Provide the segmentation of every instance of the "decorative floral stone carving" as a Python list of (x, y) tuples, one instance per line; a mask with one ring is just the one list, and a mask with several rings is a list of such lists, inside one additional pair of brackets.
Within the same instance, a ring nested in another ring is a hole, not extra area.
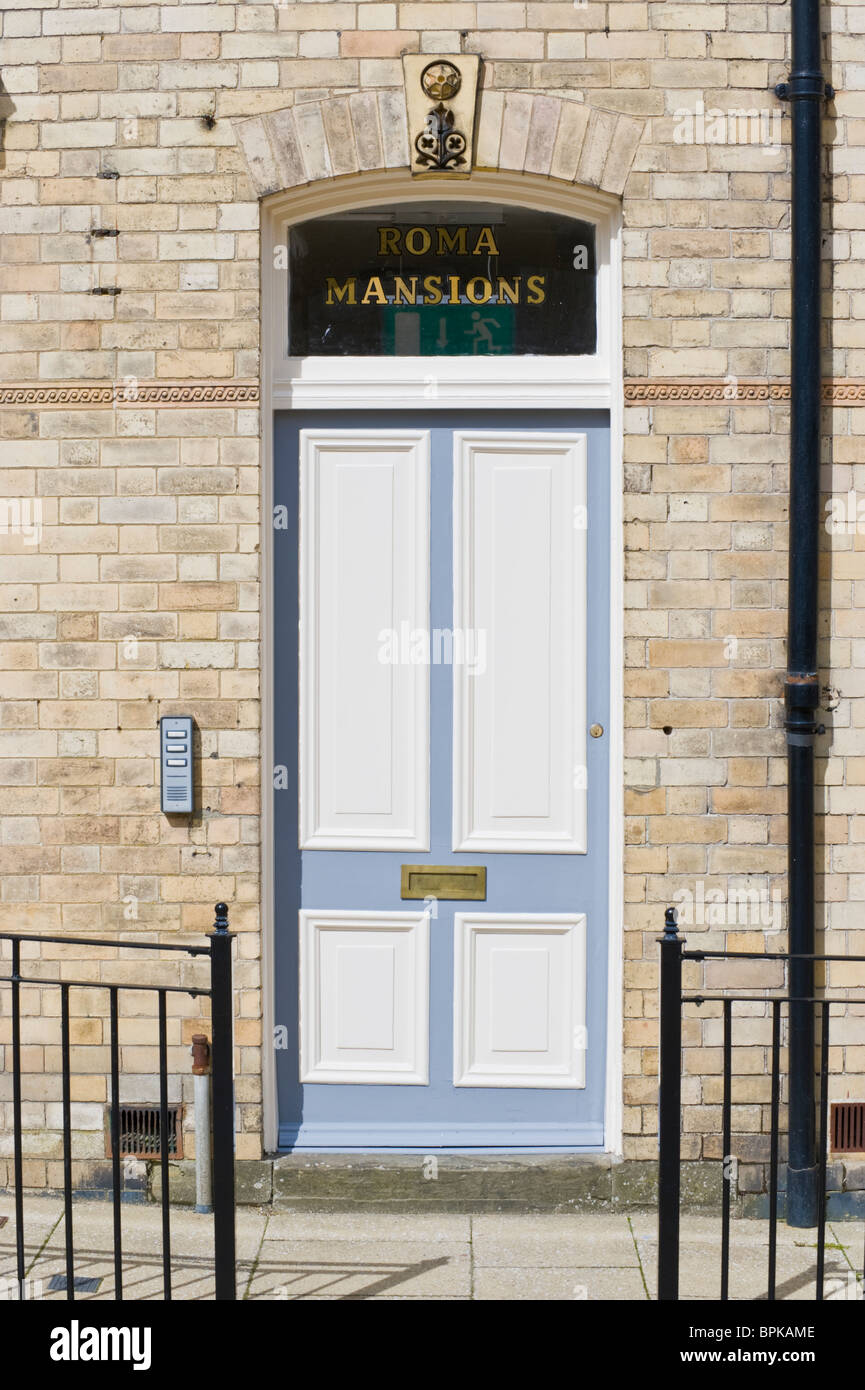
[(412, 54), (403, 57), (412, 174), (439, 176), (445, 174), (466, 176), (471, 172), (479, 60), (478, 55), (442, 55)]

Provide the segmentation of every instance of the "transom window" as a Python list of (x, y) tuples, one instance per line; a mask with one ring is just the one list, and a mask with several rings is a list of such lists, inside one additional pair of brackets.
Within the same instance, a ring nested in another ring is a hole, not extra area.
[(445, 203), (398, 203), (314, 218), (294, 225), (289, 232), (288, 357), (589, 356), (597, 351), (597, 262), (594, 224), (557, 214), (495, 204), (449, 201)]

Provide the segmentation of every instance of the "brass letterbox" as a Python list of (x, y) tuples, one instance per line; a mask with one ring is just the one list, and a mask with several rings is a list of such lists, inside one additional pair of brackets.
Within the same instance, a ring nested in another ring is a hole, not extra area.
[(486, 866), (403, 864), (401, 868), (401, 884), (400, 895), (402, 899), (424, 899), (429, 897), (445, 900), (486, 900)]

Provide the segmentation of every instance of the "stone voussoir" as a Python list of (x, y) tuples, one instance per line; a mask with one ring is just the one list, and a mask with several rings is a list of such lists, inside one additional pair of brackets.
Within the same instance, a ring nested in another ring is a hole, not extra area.
[[(402, 92), (388, 90), (371, 93), (306, 102), (237, 122), (237, 136), (251, 182), (258, 196), (357, 172), (409, 167), (409, 135)], [(634, 162), (646, 123), (636, 118), (565, 98), (516, 90), (503, 94), (491, 90), (480, 95), (475, 164), (480, 168), (532, 173), (621, 195)]]

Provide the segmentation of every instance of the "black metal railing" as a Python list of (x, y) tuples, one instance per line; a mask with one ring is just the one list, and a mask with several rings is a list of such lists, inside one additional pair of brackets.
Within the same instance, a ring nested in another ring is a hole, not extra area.
[[(685, 962), (726, 961), (772, 962), (785, 967), (799, 958), (785, 953), (685, 950), (685, 939), (678, 934), (676, 909), (667, 907), (660, 947), (659, 1161), (658, 1300), (678, 1300), (679, 1283), (682, 1106), (681, 1100), (683, 1005), (721, 1004), (723, 1071), (721, 1107), (721, 1203), (720, 1298), (726, 1302), (730, 1296), (731, 1213), (736, 1167), (732, 1155), (733, 1059), (734, 1005), (759, 1003), (771, 1009), (769, 1131), (767, 1299), (773, 1302), (777, 1296), (777, 1246), (781, 1142), (782, 1020), (790, 1005), (806, 1004), (818, 1011), (819, 1083), (817, 1138), (818, 1199), (815, 1297), (818, 1302), (825, 1298), (825, 1238), (827, 1214), (828, 1112), (830, 1028), (832, 1005), (865, 1004), (865, 987), (846, 987), (843, 996), (806, 997), (749, 992), (745, 985), (732, 992), (713, 990), (683, 992), (683, 966)], [(836, 962), (865, 964), (865, 956), (813, 955), (806, 957), (815, 965)]]
[[(75, 1300), (75, 1256), (73, 1190), (70, 994), (75, 989), (106, 990), (109, 998), (110, 1106), (113, 1225), (114, 1299), (123, 1299), (122, 1198), (120, 1123), (120, 1031), (119, 998), (123, 990), (156, 994), (158, 1021), (159, 1097), (162, 1142), (160, 1155), (163, 1298), (172, 1299), (171, 1223), (169, 1194), (168, 995), (210, 997), (212, 1026), (212, 1143), (215, 1300), (236, 1300), (234, 1172), (234, 1129), (231, 936), (226, 903), (218, 903), (207, 945), (197, 946), (81, 937), (0, 932), (0, 942), (11, 942), (11, 973), (0, 975), (0, 984), (11, 985), (11, 1028), (14, 1191), (17, 1277), (20, 1290), (24, 1291), (26, 1270), (23, 1193), (21, 985), (60, 990), (60, 1033), (62, 1088), (63, 1182), (66, 1283), (66, 1299)], [(22, 944), (30, 943), (177, 953), (209, 960), (209, 984), (155, 984), (139, 981), (125, 983), (53, 978), (38, 974), (22, 974)]]

